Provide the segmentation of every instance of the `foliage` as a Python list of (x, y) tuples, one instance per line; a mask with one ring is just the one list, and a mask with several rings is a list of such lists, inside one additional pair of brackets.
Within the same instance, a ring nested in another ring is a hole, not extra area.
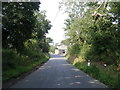
[[(3, 79), (3, 84), (6, 80), (7, 81), (11, 79), (19, 76), (24, 73), (29, 71), (36, 66), (41, 64), (45, 62), (49, 59), (49, 55), (47, 54), (43, 54), (42, 52), (38, 51), (36, 53), (35, 49), (33, 52), (33, 50), (25, 51), (27, 55), (24, 54), (22, 55), (17, 54), (16, 51), (11, 50), (7, 49), (6, 49), (4, 50), (3, 51), (3, 62), (2, 60), (3, 69), (2, 67), (3, 71), (2, 77)], [(28, 51), (29, 53), (30, 56), (28, 56)]]
[(49, 50), (49, 44), (47, 43), (49, 43), (47, 38), (46, 37), (46, 32), (47, 34), (49, 29), (50, 30), (51, 29), (51, 25), (49, 20), (47, 19), (46, 18), (45, 11), (41, 11), (39, 14), (39, 12), (35, 12), (35, 13), (37, 17), (37, 19), (35, 27), (35, 32), (33, 33), (33, 37), (37, 39), (38, 39), (39, 46), (43, 52), (47, 52), (48, 54)]
[(49, 37), (46, 38), (46, 39), (48, 43), (53, 43), (53, 39)]
[(80, 50), (79, 44), (75, 44), (68, 48), (69, 51), (68, 54), (72, 55), (73, 54), (76, 56), (78, 56), (78, 54)]
[(39, 6), (40, 2), (5, 2), (1, 5), (3, 5), (2, 10), (3, 10), (2, 14), (3, 16), (2, 18), (3, 22), (2, 26), (3, 32), (2, 30), (3, 38), (3, 48), (12, 48), (17, 49), (17, 51), (21, 52), (24, 47), (24, 43), (27, 41), (31, 42), (30, 39), (37, 39), (38, 43), (39, 43), (39, 47), (41, 48), (43, 52), (48, 52), (48, 47), (49, 49), (47, 42), (46, 43), (46, 38), (45, 34), (49, 32), (47, 31), (51, 28), (50, 21), (46, 19), (45, 12), (43, 11), (39, 12)]
[(22, 54), (17, 53), (16, 51), (11, 49), (12, 50), (8, 49), (3, 49), (2, 54), (3, 52), (3, 58), (1, 59), (3, 59), (2, 63), (3, 67), (3, 71), (10, 69), (16, 68), (18, 65), (23, 65), (23, 66), (34, 62), (40, 60), (42, 58), (44, 58), (44, 54), (40, 51), (32, 49), (24, 49)]
[(18, 49), (16, 50), (20, 50), (23, 46), (24, 42), (30, 38), (31, 38), (32, 32), (34, 30), (35, 20), (34, 11), (38, 10), (39, 8), (39, 4), (41, 3), (37, 2), (33, 2), (35, 3), (29, 2), (6, 2), (2, 3), (2, 16), (3, 14), (2, 21), (2, 30), (3, 30), (2, 32), (3, 36), (2, 41), (3, 47), (8, 48), (8, 47)]
[(24, 59), (18, 55), (15, 50), (4, 50), (3, 48), (2, 53), (2, 58), (3, 56), (2, 60), (3, 58), (2, 63), (3, 67), (1, 68), (4, 70), (6, 70), (10, 68), (15, 68), (18, 64), (19, 60)]
[(49, 53), (48, 55), (49, 50), (49, 46), (48, 42), (46, 38), (46, 32), (47, 34), (49, 29), (50, 31), (51, 26), (50, 21), (47, 19), (46, 18), (45, 11), (39, 11), (39, 6), (40, 2), (3, 2), (2, 5), (2, 42), (3, 48), (2, 55), (3, 77), (3, 81), (9, 80), (10, 79), (30, 70), (35, 66), (44, 62), (48, 59)]
[(56, 47), (52, 45), (50, 45), (50, 51), (51, 53), (55, 53), (55, 49)]
[[(119, 71), (119, 67), (120, 63), (119, 64), (120, 58), (120, 33), (120, 13), (118, 12), (120, 9), (120, 3), (118, 2), (103, 2), (103, 4), (99, 2), (81, 2), (78, 0), (66, 0), (65, 2), (64, 0), (61, 4), (66, 7), (65, 12), (67, 12), (69, 16), (69, 17), (65, 22), (66, 27), (63, 29), (65, 30), (67, 39), (63, 41), (67, 41), (68, 49), (67, 55), (69, 56), (68, 59), (69, 62), (75, 64), (76, 67), (80, 69), (89, 74), (95, 78), (106, 84), (109, 87), (118, 88), (118, 77), (116, 72), (111, 74), (112, 70), (116, 69), (117, 72), (117, 68), (112, 67), (107, 70), (105, 68), (101, 68), (95, 65), (87, 66), (87, 63), (85, 62), (80, 62), (80, 60), (91, 60), (91, 62), (105, 63), (108, 65), (114, 65), (117, 67), (118, 65), (118, 69)], [(108, 72), (109, 70), (111, 71), (109, 72)]]
[[(66, 40), (69, 47), (68, 48), (68, 54), (73, 55), (80, 56), (85, 59), (88, 60), (90, 60), (89, 59), (93, 61), (104, 62), (108, 64), (116, 64), (117, 66), (117, 60), (120, 60), (120, 41), (119, 43), (120, 38), (118, 34), (120, 34), (119, 25), (119, 19), (120, 15), (118, 12), (117, 14), (119, 7), (120, 9), (119, 3), (104, 3), (98, 10), (97, 8), (102, 4), (100, 4), (97, 2), (84, 2), (84, 3), (77, 0), (71, 1), (66, 0), (68, 1), (63, 1), (62, 4), (66, 7), (66, 11), (69, 15), (69, 17), (65, 22), (66, 27), (65, 28), (66, 36), (68, 37)], [(96, 16), (93, 17), (93, 14), (96, 13)]]
[(61, 44), (65, 45), (69, 45), (69, 44), (68, 40), (63, 40), (62, 39)]

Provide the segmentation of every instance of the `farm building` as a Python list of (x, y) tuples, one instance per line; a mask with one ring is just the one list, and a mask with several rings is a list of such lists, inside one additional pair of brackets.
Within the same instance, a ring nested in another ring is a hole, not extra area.
[(67, 50), (67, 46), (58, 44), (54, 45), (56, 46), (55, 53), (56, 54), (66, 54)]

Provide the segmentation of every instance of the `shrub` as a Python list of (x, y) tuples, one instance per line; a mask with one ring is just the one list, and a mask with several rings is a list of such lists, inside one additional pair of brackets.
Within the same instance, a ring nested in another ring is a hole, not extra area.
[(77, 44), (71, 45), (73, 46), (68, 47), (68, 52), (66, 52), (70, 55), (73, 55), (78, 56), (80, 52), (80, 45), (76, 43)]
[[(3, 56), (2, 61), (2, 66), (3, 66), (2, 70), (3, 68), (2, 73), (2, 78), (3, 82), (4, 82), (12, 78), (14, 78), (24, 73), (29, 71), (34, 67), (37, 65), (38, 65), (45, 62), (49, 59), (49, 54), (45, 53), (40, 52), (42, 51), (35, 50), (37, 51), (33, 50), (33, 51), (29, 49), (27, 51), (23, 50), (25, 51), (23, 55), (23, 52), (22, 54), (18, 54), (15, 50), (9, 49), (3, 49), (2, 54), (2, 58)], [(29, 56), (30, 55), (32, 56)]]
[(21, 59), (22, 59), (17, 53), (15, 50), (7, 49), (3, 49), (2, 52), (2, 62), (3, 70), (6, 70), (11, 68), (15, 68), (18, 64)]
[(56, 47), (52, 45), (50, 47), (50, 51), (51, 53), (55, 53), (55, 49)]
[(84, 59), (89, 60), (87, 59), (92, 59), (93, 57), (93, 52), (91, 50), (91, 46), (89, 45), (83, 45), (83, 47), (81, 47), (80, 56)]

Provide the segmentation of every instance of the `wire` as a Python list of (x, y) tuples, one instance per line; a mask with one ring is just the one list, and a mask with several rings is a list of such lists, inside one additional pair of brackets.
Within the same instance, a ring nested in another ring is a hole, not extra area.
[[(53, 20), (52, 24), (54, 24), (55, 21), (60, 11), (62, 5), (60, 5), (55, 17)], [(62, 1), (63, 3), (63, 0)]]
[(59, 9), (52, 23), (53, 25), (57, 17), (60, 10), (61, 9)]

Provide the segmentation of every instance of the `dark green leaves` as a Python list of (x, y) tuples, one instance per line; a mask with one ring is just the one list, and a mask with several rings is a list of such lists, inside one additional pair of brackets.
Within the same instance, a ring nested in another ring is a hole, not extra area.
[(3, 29), (2, 35), (3, 33), (3, 47), (11, 47), (9, 46), (10, 44), (12, 48), (21, 49), (19, 48), (23, 47), (23, 43), (27, 40), (31, 38), (32, 32), (34, 29), (35, 24), (35, 20), (34, 11), (39, 9), (39, 2), (13, 2), (7, 3), (9, 2), (4, 2), (2, 7), (3, 11), (2, 13), (3, 15), (2, 20), (3, 24), (2, 31)]

